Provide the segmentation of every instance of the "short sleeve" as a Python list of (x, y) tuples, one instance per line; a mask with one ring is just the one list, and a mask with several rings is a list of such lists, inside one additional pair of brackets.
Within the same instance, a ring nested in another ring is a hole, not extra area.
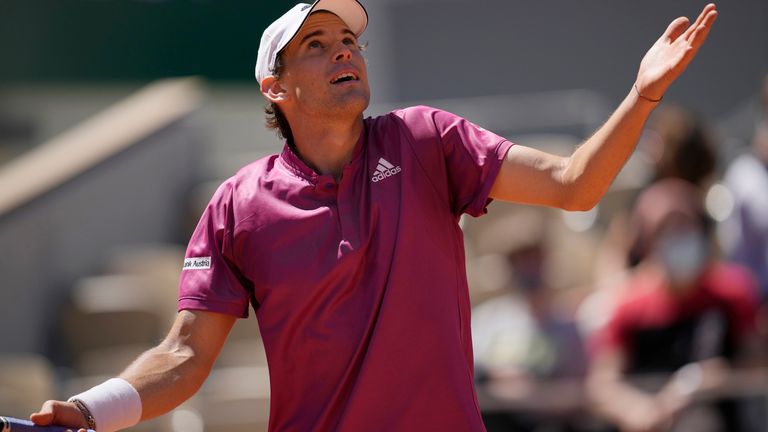
[[(466, 213), (477, 217), (487, 212), (487, 205), (492, 201), (489, 194), (506, 154), (512, 143), (501, 137), (465, 119), (445, 111), (423, 106), (406, 108), (398, 113), (402, 118), (413, 136), (417, 147), (416, 152), (420, 157), (426, 170), (436, 172), (444, 171), (451, 208), (455, 215)], [(430, 159), (428, 155), (431, 149), (436, 149), (436, 159)], [(429, 166), (435, 162), (443, 164), (444, 167)]]
[(218, 189), (206, 208), (188, 244), (179, 284), (179, 310), (202, 310), (223, 313), (240, 317), (247, 317), (249, 301), (252, 290), (245, 277), (241, 275), (235, 264), (236, 260), (232, 255), (233, 234), (235, 230), (233, 202), (233, 185), (229, 182), (225, 182)]

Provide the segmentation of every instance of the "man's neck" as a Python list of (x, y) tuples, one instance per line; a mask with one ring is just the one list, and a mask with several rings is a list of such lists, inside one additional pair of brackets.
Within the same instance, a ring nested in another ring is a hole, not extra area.
[(362, 115), (347, 122), (295, 122), (291, 126), (294, 140), (294, 146), (300, 158), (310, 167), (320, 174), (329, 174), (339, 181), (344, 166), (351, 161), (354, 149), (363, 129)]

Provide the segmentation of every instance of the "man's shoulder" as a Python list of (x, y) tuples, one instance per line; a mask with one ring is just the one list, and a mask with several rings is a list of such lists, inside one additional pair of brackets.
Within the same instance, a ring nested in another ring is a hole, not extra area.
[(236, 181), (241, 181), (260, 177), (270, 172), (275, 168), (275, 164), (280, 154), (269, 154), (247, 164), (238, 169), (230, 179)]
[(263, 186), (269, 182), (274, 171), (278, 155), (269, 155), (252, 162), (242, 167), (234, 174), (221, 182), (215, 181), (211, 183), (211, 189), (216, 188), (208, 202), (206, 211), (223, 221), (237, 225), (254, 215), (261, 209), (269, 207), (263, 205), (265, 199), (269, 199), (269, 195), (262, 192), (270, 189)]
[(399, 118), (406, 121), (413, 120), (419, 121), (428, 119), (434, 121), (435, 117), (446, 116), (459, 117), (454, 114), (439, 108), (426, 105), (416, 105), (395, 109), (380, 117), (390, 116)]
[(366, 119), (370, 130), (375, 133), (384, 131), (397, 130), (405, 131), (419, 142), (425, 139), (431, 139), (440, 135), (440, 131), (450, 127), (450, 125), (458, 123), (462, 118), (445, 110), (425, 105), (418, 105), (401, 108), (398, 108), (381, 115)]
[(214, 200), (220, 199), (233, 198), (244, 193), (250, 195), (249, 191), (252, 192), (255, 187), (274, 170), (279, 155), (275, 154), (271, 154), (251, 162), (240, 168), (232, 175), (220, 183), (214, 195)]

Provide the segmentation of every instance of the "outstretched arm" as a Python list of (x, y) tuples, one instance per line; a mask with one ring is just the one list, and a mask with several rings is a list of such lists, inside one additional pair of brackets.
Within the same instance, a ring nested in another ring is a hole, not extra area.
[(134, 386), (138, 391), (142, 400), (142, 421), (156, 417), (170, 411), (190, 397), (198, 390), (207, 377), (237, 317), (218, 313), (198, 311), (181, 311), (178, 316), (169, 334), (161, 344), (143, 354), (119, 375)]
[(513, 146), (508, 153), (491, 191), (491, 197), (501, 200), (563, 208), (569, 210), (586, 210), (594, 207), (601, 198), (634, 149), (646, 120), (668, 88), (686, 68), (706, 39), (717, 15), (715, 4), (708, 4), (691, 26), (685, 16), (675, 19), (642, 59), (633, 88), (609, 119), (569, 157), (560, 157), (519, 145)]
[[(171, 410), (193, 395), (200, 387), (208, 375), (214, 362), (236, 319), (232, 316), (210, 312), (196, 311), (183, 311), (178, 314), (173, 326), (166, 338), (158, 346), (147, 351), (131, 364), (120, 376), (134, 387), (140, 395), (142, 408), (141, 420), (147, 420), (163, 414)], [(59, 401), (46, 401), (40, 411), (31, 415), (31, 420), (38, 425), (54, 424), (71, 427), (86, 427), (84, 416), (74, 403)]]

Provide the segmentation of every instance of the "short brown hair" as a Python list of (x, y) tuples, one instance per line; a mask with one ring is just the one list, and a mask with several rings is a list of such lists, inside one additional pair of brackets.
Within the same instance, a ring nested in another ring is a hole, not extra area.
[[(292, 146), (293, 139), (292, 132), (287, 119), (277, 104), (269, 101), (265, 107), (266, 121), (267, 128), (275, 130), (279, 137), (286, 139)], [(279, 54), (276, 59), (273, 74), (278, 79), (283, 71), (284, 66), (282, 60), (282, 54)]]

